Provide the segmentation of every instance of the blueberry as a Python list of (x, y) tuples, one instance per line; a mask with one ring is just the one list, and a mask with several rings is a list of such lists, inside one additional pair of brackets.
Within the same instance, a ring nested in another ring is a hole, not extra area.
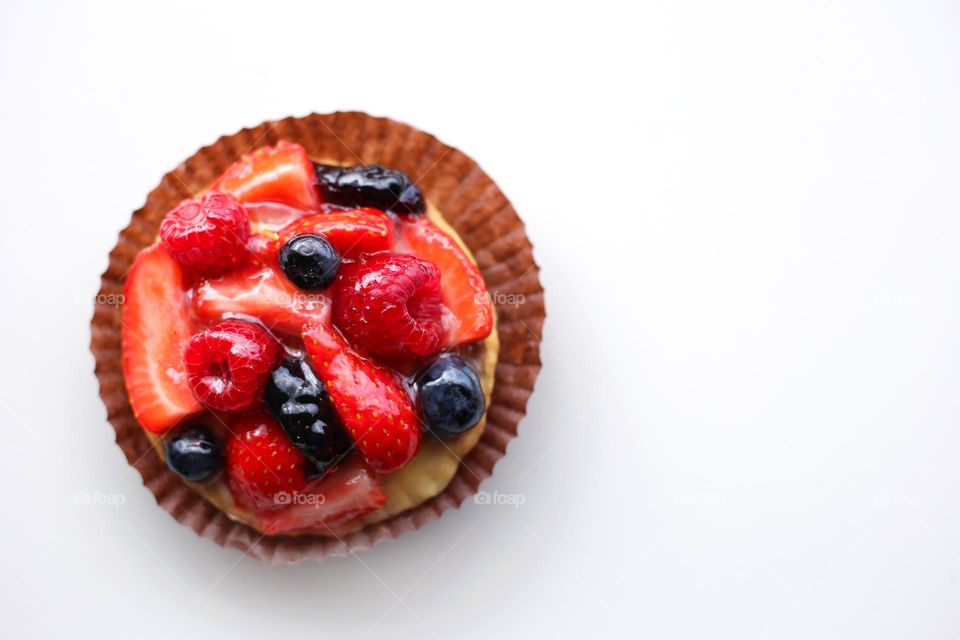
[(183, 478), (192, 482), (202, 482), (212, 479), (220, 473), (224, 466), (224, 456), (222, 446), (218, 438), (205, 426), (198, 425), (185, 428), (172, 437), (167, 439), (165, 443), (165, 451), (166, 461), (170, 469)]
[(318, 185), (325, 202), (353, 207), (362, 207), (367, 206), (397, 213), (421, 214), (424, 210), (424, 200), (420, 190), (405, 173), (378, 165), (355, 167), (343, 167), (318, 164), (314, 164)]
[(428, 430), (440, 437), (445, 438), (458, 436), (477, 425), (485, 411), (485, 399), (479, 378), (474, 370), (458, 355), (449, 354), (440, 356), (422, 372), (416, 378), (418, 393), (418, 410)]
[(268, 382), (265, 394), (266, 404), (293, 444), (305, 454), (315, 465), (319, 475), (333, 466), (348, 453), (352, 445), (333, 408), (325, 387), (305, 361), (291, 357), (273, 371)]
[(279, 253), (279, 264), (288, 279), (302, 289), (322, 289), (331, 285), (339, 270), (341, 263), (341, 257), (334, 247), (324, 237), (314, 234), (302, 234), (292, 238), (284, 244)]

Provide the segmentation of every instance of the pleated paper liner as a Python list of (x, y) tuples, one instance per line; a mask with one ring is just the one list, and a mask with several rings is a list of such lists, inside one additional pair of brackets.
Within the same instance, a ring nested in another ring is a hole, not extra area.
[(162, 216), (180, 201), (207, 187), (223, 170), (247, 151), (285, 139), (301, 143), (312, 157), (335, 159), (345, 164), (381, 164), (404, 171), (421, 187), (426, 198), (435, 204), (473, 252), (496, 305), (501, 346), (486, 428), (479, 442), (462, 461), (452, 481), (443, 492), (419, 506), (340, 538), (320, 536), (268, 536), (228, 518), (170, 471), (151, 446), (130, 408), (121, 367), (120, 306), (97, 303), (93, 317), (91, 343), (101, 395), (116, 433), (116, 441), (162, 507), (201, 536), (226, 547), (236, 548), (267, 563), (292, 563), (365, 549), (423, 526), (476, 493), (482, 480), (490, 476), (517, 431), (540, 368), (540, 339), (545, 313), (539, 274), (523, 224), (505, 196), (473, 160), (430, 135), (402, 123), (353, 111), (270, 121), (225, 137), (202, 149), (164, 177), (119, 236), (102, 280), (99, 300), (110, 300), (111, 295), (121, 294), (126, 273), (139, 250), (155, 241)]

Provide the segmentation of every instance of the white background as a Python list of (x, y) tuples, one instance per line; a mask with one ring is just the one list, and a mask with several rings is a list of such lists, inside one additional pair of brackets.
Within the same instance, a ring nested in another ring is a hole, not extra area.
[[(568, 8), (492, 2), (411, 7), (401, 3), (5, 3), (0, 6), (0, 294), (0, 480), (0, 635), (9, 638), (513, 638), (947, 638), (960, 636), (960, 125), (960, 6), (946, 2), (829, 2), (582, 3)], [(267, 119), (354, 108), (408, 122), (471, 154), (494, 177), (528, 224), (547, 293), (544, 367), (520, 434), (485, 489), (524, 497), (521, 507), (468, 504), (418, 533), (354, 557), (273, 569), (198, 538), (159, 508), (114, 443), (92, 372), (88, 327), (100, 275), (117, 233), (165, 172), (218, 136)], [(123, 499), (121, 506), (76, 504), (80, 492)]]

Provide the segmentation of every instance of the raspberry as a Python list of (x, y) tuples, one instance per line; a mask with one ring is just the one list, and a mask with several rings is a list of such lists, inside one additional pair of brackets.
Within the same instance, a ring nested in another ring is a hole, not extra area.
[(160, 226), (161, 241), (169, 253), (182, 265), (197, 274), (206, 276), (222, 274), (240, 265), (247, 256), (246, 245), (250, 231), (250, 224), (246, 213), (241, 204), (231, 195), (211, 190), (200, 199), (189, 199), (182, 202), (166, 215)]
[(278, 363), (282, 355), (282, 347), (265, 328), (253, 323), (232, 319), (220, 323), (195, 335), (188, 344), (184, 354), (184, 360), (189, 384), (196, 398), (207, 407), (220, 411), (237, 412), (252, 408), (260, 401), (271, 371)]
[(366, 353), (390, 359), (407, 359), (432, 355), (440, 349), (442, 339), (440, 271), (435, 264), (412, 255), (380, 252), (355, 263), (343, 265), (334, 287), (332, 314), (335, 323), (352, 343)]

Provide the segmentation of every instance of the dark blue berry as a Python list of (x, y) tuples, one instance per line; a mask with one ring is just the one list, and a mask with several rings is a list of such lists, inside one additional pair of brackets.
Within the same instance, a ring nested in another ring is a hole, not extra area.
[(458, 355), (448, 354), (438, 358), (421, 373), (416, 378), (418, 393), (418, 409), (426, 427), (437, 436), (445, 438), (458, 436), (477, 425), (485, 411), (485, 399), (479, 378), (474, 370)]
[(165, 453), (166, 461), (170, 469), (183, 478), (192, 482), (201, 482), (211, 480), (221, 472), (224, 466), (224, 456), (222, 446), (219, 440), (209, 428), (200, 425), (185, 428), (166, 440), (165, 445)]
[(341, 263), (341, 257), (334, 247), (323, 236), (312, 234), (303, 234), (292, 238), (284, 244), (279, 253), (279, 264), (287, 278), (301, 289), (322, 289), (328, 287), (337, 276)]
[(378, 165), (355, 167), (341, 167), (314, 163), (319, 188), (325, 202), (352, 207), (372, 207), (397, 213), (421, 214), (424, 210), (424, 200), (420, 190), (405, 173)]
[(322, 473), (336, 464), (349, 452), (352, 445), (334, 410), (325, 387), (305, 361), (291, 357), (273, 371), (268, 382), (265, 394), (266, 404), (293, 444), (311, 460), (317, 468), (317, 473)]

